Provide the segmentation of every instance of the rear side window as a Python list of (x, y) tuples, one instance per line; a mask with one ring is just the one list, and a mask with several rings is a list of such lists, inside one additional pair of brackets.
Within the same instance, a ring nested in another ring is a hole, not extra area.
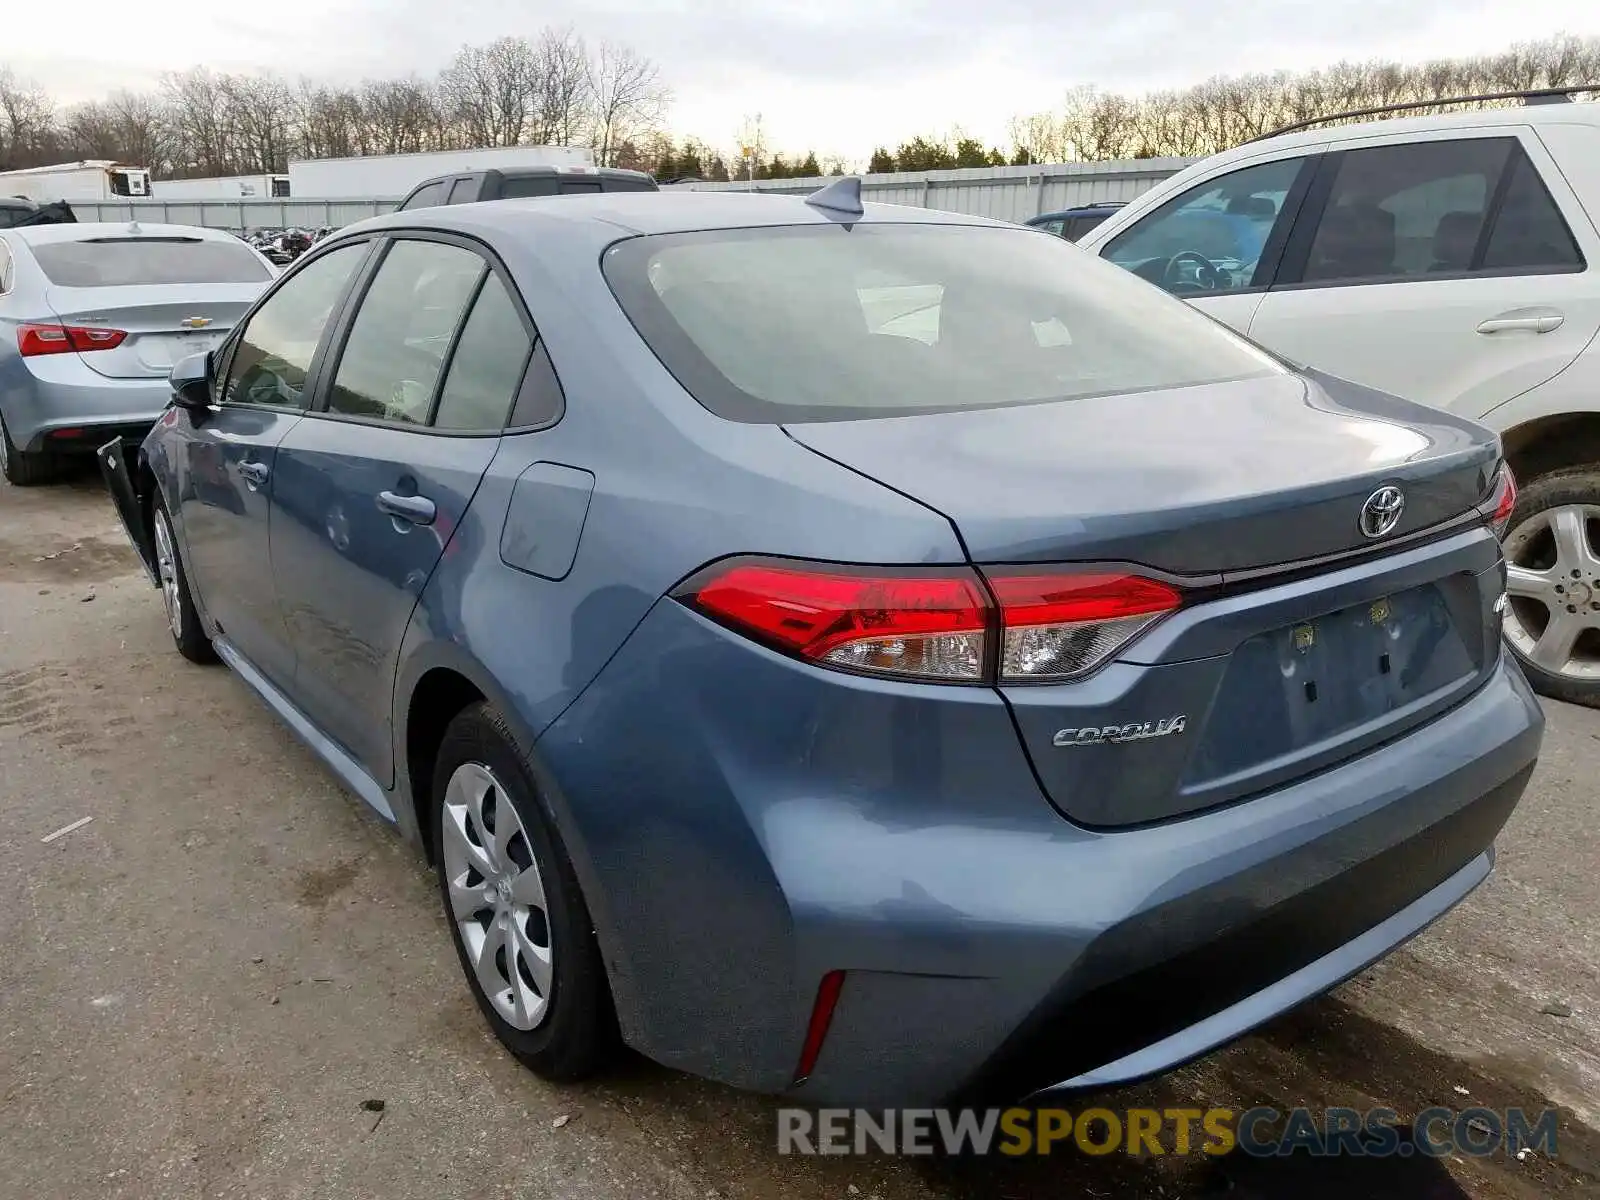
[(975, 410), (1160, 388), (1176, 388), (1279, 373), (1278, 363), (1193, 310), (1112, 266), (1029, 229), (909, 223), (778, 227), (637, 237), (614, 244), (602, 260), (606, 277), (631, 321), (669, 370), (708, 409), (731, 420), (784, 422), (873, 418), (920, 412)]
[(455, 346), (434, 421), (438, 428), (461, 431), (499, 431), (504, 425), (528, 361), (532, 343), (515, 306), (499, 278), (491, 273), (485, 280)]
[(1534, 271), (1564, 271), (1583, 270), (1585, 262), (1570, 230), (1533, 164), (1519, 147), (1511, 167), (1511, 175), (1505, 186), (1504, 197), (1487, 244), (1482, 269), (1489, 271), (1529, 270)]
[(402, 204), (401, 211), (405, 211), (441, 205), (445, 200), (445, 181), (440, 181), (423, 186)]
[(1347, 151), (1338, 161), (1335, 178), (1312, 242), (1302, 277), (1304, 282), (1388, 281), (1470, 270), (1494, 192), (1514, 144), (1513, 138), (1489, 138), (1415, 142)]
[(540, 176), (514, 176), (505, 178), (502, 182), (500, 195), (503, 199), (526, 198), (558, 195), (557, 179), (552, 175)]
[(193, 238), (140, 237), (33, 244), (33, 255), (49, 281), (57, 286), (82, 288), (150, 285), (265, 282), (273, 277), (264, 263), (244, 245), (231, 241), (216, 241)]
[(11, 227), (24, 218), (32, 214), (34, 210), (28, 207), (12, 207), (0, 203), (0, 228), (7, 228)]
[(646, 179), (637, 179), (626, 177), (601, 177), (602, 189), (606, 192), (626, 192), (655, 191), (659, 190), (654, 181)]
[(476, 200), (478, 189), (477, 181), (472, 178), (463, 178), (455, 181), (450, 190), (447, 203), (452, 204), (466, 203)]
[(12, 256), (8, 246), (0, 240), (0, 295), (9, 292), (12, 286), (11, 278), (12, 272)]
[(450, 244), (402, 239), (392, 245), (362, 299), (341, 353), (328, 403), (329, 412), (414, 425), (426, 424), (445, 358), (464, 313), (487, 268), (479, 254)]

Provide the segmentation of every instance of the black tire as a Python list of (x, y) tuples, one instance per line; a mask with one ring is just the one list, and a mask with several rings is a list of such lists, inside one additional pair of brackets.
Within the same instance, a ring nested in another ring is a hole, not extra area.
[[(1528, 522), (1548, 510), (1570, 505), (1600, 506), (1600, 470), (1587, 467), (1575, 467), (1537, 476), (1523, 484), (1509, 523), (1507, 541), (1508, 558), (1518, 551), (1517, 531)], [(1545, 697), (1600, 709), (1600, 678), (1589, 681), (1555, 673), (1533, 663), (1509, 637), (1507, 643), (1536, 691)], [(1600, 635), (1591, 631), (1580, 645), (1592, 645)], [(1523, 602), (1512, 596), (1513, 612), (1522, 610)], [(1594, 612), (1595, 623), (1600, 626), (1600, 612)], [(1600, 600), (1600, 591), (1594, 591), (1594, 600)], [(1583, 581), (1587, 586), (1595, 583), (1592, 578)], [(1542, 565), (1542, 560), (1524, 565)]]
[(0, 414), (0, 454), (0, 467), (6, 480), (14, 486), (35, 486), (49, 482), (57, 476), (57, 465), (52, 456), (42, 453), (26, 453), (16, 447), (5, 425), (3, 414)]
[[(435, 763), (430, 818), (436, 852), (437, 875), (445, 916), (468, 986), (495, 1035), (518, 1060), (544, 1079), (566, 1083), (592, 1075), (609, 1061), (620, 1041), (609, 986), (592, 922), (572, 865), (503, 718), (490, 705), (480, 703), (463, 710), (446, 729)], [(551, 983), (542, 1021), (530, 1029), (520, 1029), (504, 1020), (482, 988), (452, 909), (445, 846), (445, 800), (448, 784), (459, 768), (472, 764), (487, 768), (498, 785), (498, 793), (515, 808), (543, 882), (545, 923), (551, 951)]]
[(167, 598), (163, 589), (163, 609), (168, 612), (169, 631), (180, 654), (193, 663), (207, 665), (219, 660), (192, 598), (181, 556), (164, 501), (157, 495), (152, 510), (152, 542), (159, 546), (159, 526), (164, 530), (170, 547), (176, 594), (174, 612), (167, 610)]

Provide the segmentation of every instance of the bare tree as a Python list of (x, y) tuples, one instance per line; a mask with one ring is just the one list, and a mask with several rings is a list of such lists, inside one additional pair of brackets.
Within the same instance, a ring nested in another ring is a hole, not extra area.
[(285, 83), (275, 76), (263, 74), (252, 76), (222, 76), (220, 82), (230, 113), (235, 141), (229, 156), (244, 174), (283, 172), (287, 169), (293, 125), (297, 115), (293, 94)]
[(470, 144), (481, 146), (509, 146), (521, 143), (529, 131), (538, 110), (538, 64), (534, 48), (525, 38), (503, 37), (483, 47), (463, 46), (440, 77), (440, 91), (444, 102)]
[(168, 130), (173, 143), (173, 167), (183, 175), (217, 176), (237, 173), (236, 136), (233, 124), (233, 107), (225, 78), (214, 74), (204, 67), (196, 67), (185, 72), (168, 74), (163, 82), (169, 116)]
[(671, 95), (660, 79), (657, 65), (628, 48), (612, 43), (602, 43), (589, 65), (589, 89), (592, 107), (591, 143), (600, 165), (615, 165), (620, 143), (638, 139), (654, 131), (660, 125)]
[(55, 107), (48, 94), (37, 87), (17, 79), (8, 68), (0, 68), (0, 164), (13, 168), (46, 165), (55, 148)]
[(589, 55), (583, 40), (570, 27), (558, 30), (546, 30), (536, 47), (538, 92), (536, 141), (542, 144), (568, 146), (580, 142), (593, 123), (591, 113), (593, 96), (591, 88)]

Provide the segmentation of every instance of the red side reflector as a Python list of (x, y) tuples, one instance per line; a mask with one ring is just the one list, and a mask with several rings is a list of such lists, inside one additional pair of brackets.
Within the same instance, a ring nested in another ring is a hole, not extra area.
[(798, 1085), (808, 1079), (814, 1068), (827, 1035), (833, 1014), (839, 998), (845, 974), (841, 969), (826, 973), (820, 983), (808, 1026), (807, 1033), (795, 1074), (793, 1084)]
[(107, 328), (25, 324), (17, 327), (19, 353), (24, 357), (29, 357), (76, 352), (80, 353), (113, 348), (121, 344), (127, 336), (125, 331)]
[(50, 432), (49, 436), (53, 438), (68, 439), (80, 437), (83, 435), (83, 430), (79, 428), (61, 428)]
[(1502, 464), (1496, 482), (1496, 488), (1493, 499), (1494, 506), (1491, 518), (1491, 526), (1498, 537), (1504, 537), (1508, 529), (1511, 517), (1518, 499), (1518, 490), (1514, 475), (1508, 464)]

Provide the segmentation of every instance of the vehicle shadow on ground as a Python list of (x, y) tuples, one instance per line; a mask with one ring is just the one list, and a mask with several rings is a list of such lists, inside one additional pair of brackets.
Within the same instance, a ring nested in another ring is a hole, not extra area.
[[(855, 1196), (888, 1200), (907, 1194), (954, 1200), (1208, 1200), (1511, 1200), (1525, 1197), (1590, 1198), (1600, 1194), (1600, 1134), (1559, 1109), (1557, 1159), (1536, 1152), (1519, 1161), (1499, 1150), (1487, 1158), (1452, 1157), (1318, 1158), (1299, 1151), (1285, 1157), (1254, 1157), (1238, 1150), (1223, 1156), (1175, 1155), (1170, 1126), (1163, 1134), (1164, 1155), (1085, 1155), (1066, 1140), (1044, 1156), (824, 1157), (777, 1154), (778, 1104), (689, 1080), (634, 1058), (594, 1091), (606, 1107), (650, 1111), (654, 1122), (670, 1111), (680, 1143), (708, 1147), (701, 1160), (742, 1164), (741, 1184), (708, 1177), (729, 1195)], [(1556, 1107), (1529, 1087), (1430, 1050), (1335, 998), (1323, 998), (1297, 1010), (1234, 1046), (1183, 1070), (1143, 1084), (1057, 1102), (1074, 1113), (1090, 1108), (1275, 1108), (1283, 1112), (1304, 1104), (1319, 1116), (1326, 1107), (1389, 1108), (1399, 1114), (1401, 1141), (1410, 1138), (1405, 1122), (1429, 1107), (1543, 1110)]]

